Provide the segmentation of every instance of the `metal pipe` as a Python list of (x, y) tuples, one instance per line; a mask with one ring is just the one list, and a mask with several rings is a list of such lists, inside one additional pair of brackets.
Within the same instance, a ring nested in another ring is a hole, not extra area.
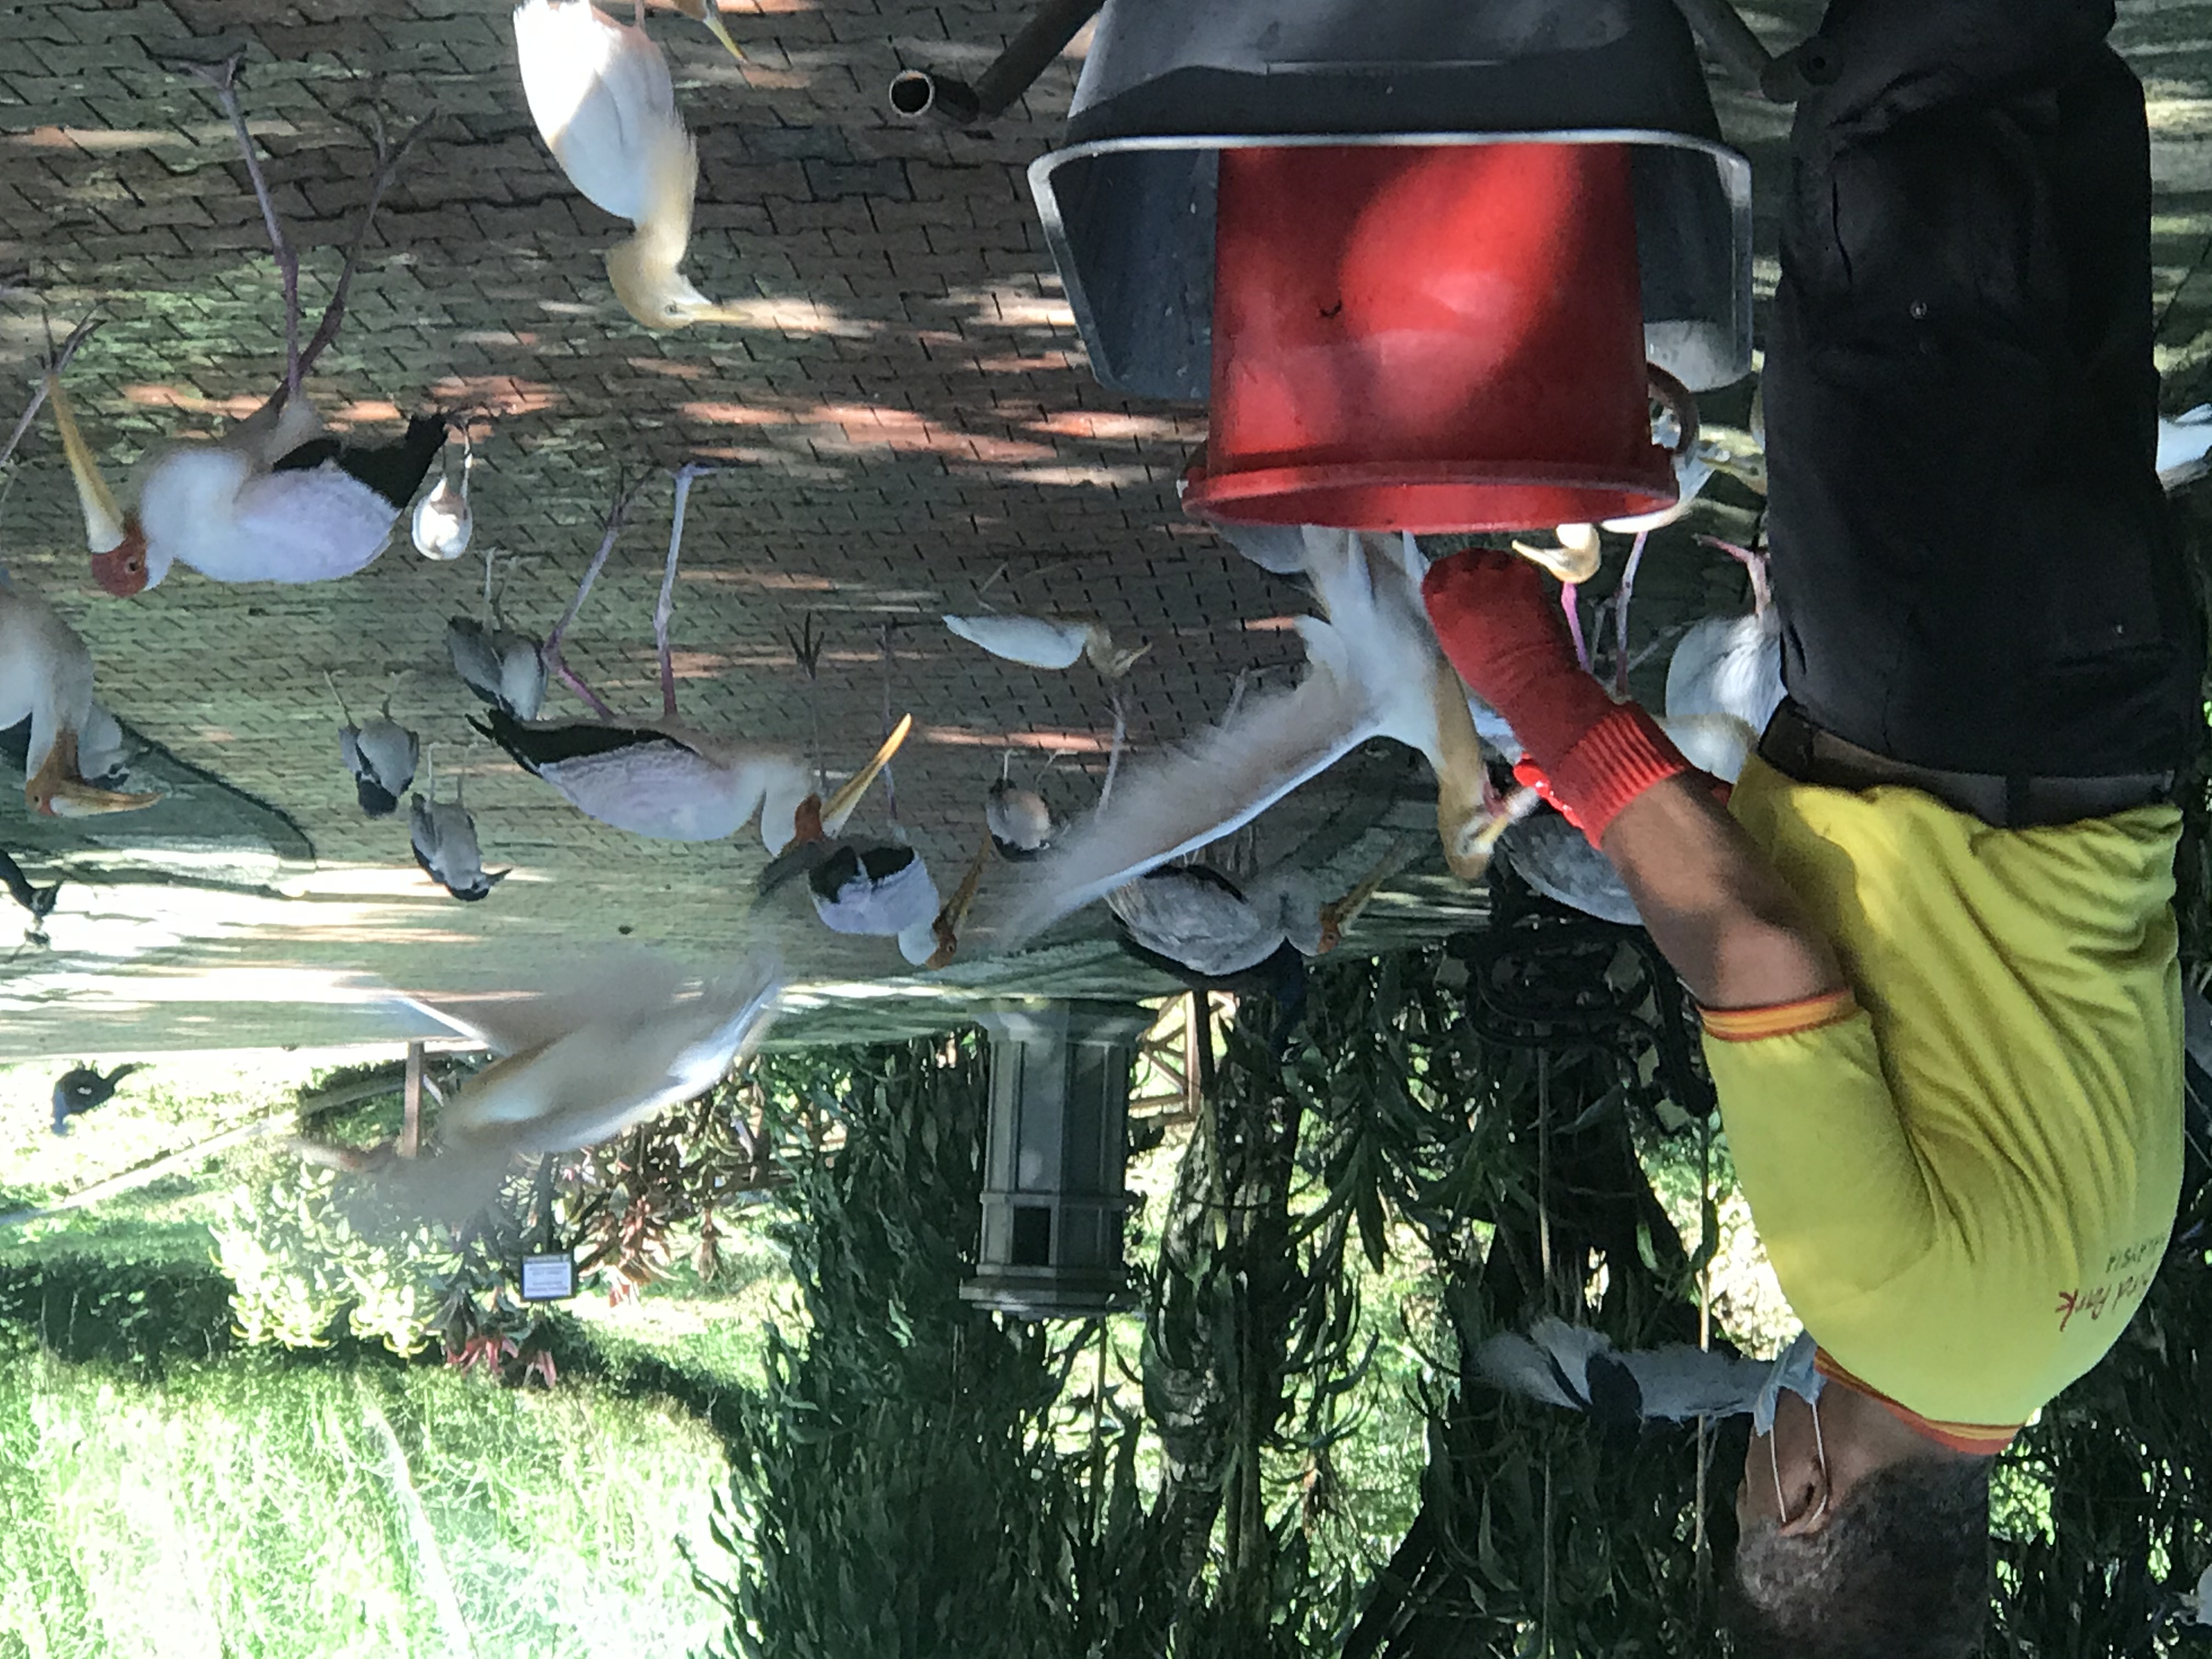
[(1043, 0), (973, 86), (955, 77), (913, 70), (902, 71), (890, 84), (889, 96), (893, 112), (910, 120), (927, 116), (961, 127), (999, 116), (1017, 101), (1097, 11), (1103, 0)]

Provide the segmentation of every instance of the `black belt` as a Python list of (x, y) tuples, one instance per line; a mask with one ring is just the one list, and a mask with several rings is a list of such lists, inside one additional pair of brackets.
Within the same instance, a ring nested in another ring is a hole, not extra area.
[(2172, 772), (2094, 777), (2040, 777), (1948, 771), (1898, 761), (1846, 741), (1814, 726), (1794, 702), (1785, 700), (1776, 711), (1759, 744), (1759, 756), (1770, 765), (1796, 781), (1852, 790), (1893, 785), (1910, 786), (1995, 828), (2020, 829), (2054, 825), (2105, 817), (2144, 805), (2172, 802), (2175, 776)]

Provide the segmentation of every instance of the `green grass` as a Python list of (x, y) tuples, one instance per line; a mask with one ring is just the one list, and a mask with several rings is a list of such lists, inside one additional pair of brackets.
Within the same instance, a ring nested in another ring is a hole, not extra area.
[(514, 1653), (637, 1659), (690, 1652), (720, 1626), (713, 1606), (692, 1589), (674, 1540), (705, 1540), (708, 1503), (725, 1467), (713, 1435), (673, 1410), (566, 1382), (551, 1395), (503, 1390), (441, 1368), (309, 1364), (249, 1355), (172, 1366), (158, 1386), (99, 1364), (70, 1365), (22, 1345), (0, 1364), (0, 1659), (124, 1655), (384, 1656)]

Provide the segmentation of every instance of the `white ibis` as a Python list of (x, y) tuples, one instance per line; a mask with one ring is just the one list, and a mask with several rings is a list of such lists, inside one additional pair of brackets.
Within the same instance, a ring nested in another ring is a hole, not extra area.
[(473, 518), (468, 494), (473, 464), (473, 439), (465, 426), (460, 430), (465, 451), (458, 487), (448, 472), (442, 470), (436, 485), (416, 504), (410, 520), (410, 538), (419, 555), (441, 562), (458, 560), (467, 550), (472, 536)]
[(82, 641), (46, 601), (21, 586), (0, 580), (0, 729), (27, 720), (25, 798), (30, 811), (45, 816), (78, 817), (135, 810), (151, 805), (163, 797), (156, 793), (134, 793), (101, 787), (84, 779), (80, 755), (81, 738), (93, 720), (93, 664)]
[(1410, 536), (1363, 538), (1359, 533), (1306, 526), (1306, 577), (1327, 617), (1296, 619), (1308, 656), (1308, 673), (1293, 690), (1245, 696), (1230, 718), (1181, 742), (1173, 751), (1131, 766), (1109, 804), (1065, 835), (1050, 854), (1026, 866), (999, 929), (1009, 939), (1023, 938), (1150, 871), (1228, 835), (1371, 738), (1389, 736), (1426, 756), (1437, 776), (1439, 836), (1452, 868), (1470, 880), (1487, 864), (1489, 842), (1504, 823), (1487, 775), (1464, 685), (1438, 648), (1419, 596), (1425, 563)]
[(1151, 648), (1148, 645), (1117, 649), (1106, 626), (1094, 620), (989, 613), (969, 616), (944, 616), (946, 629), (1003, 659), (1047, 670), (1066, 670), (1086, 657), (1104, 678), (1118, 680)]
[(993, 848), (1000, 857), (1012, 862), (1024, 862), (1042, 856), (1049, 848), (1058, 829), (1048, 806), (1036, 792), (1003, 776), (988, 789), (986, 804), (986, 821)]
[(681, 970), (657, 957), (629, 954), (608, 959), (572, 987), (520, 1000), (410, 999), (410, 1006), (447, 1028), (489, 1048), (499, 1060), (477, 1073), (443, 1106), (435, 1126), (440, 1156), (411, 1170), (392, 1167), (388, 1178), (404, 1197), (443, 1218), (460, 1220), (491, 1198), (505, 1166), (515, 1157), (578, 1150), (609, 1139), (714, 1087), (767, 1029), (783, 982), (775, 959), (761, 956), (741, 961), (720, 978), (687, 992)]
[(465, 808), (461, 775), (455, 773), (455, 796), (452, 801), (437, 801), (427, 758), (423, 782), (430, 794), (413, 793), (410, 804), (410, 838), (417, 864), (456, 899), (471, 902), (483, 900), (512, 870), (487, 872), (483, 866), (474, 819)]
[[(741, 313), (718, 305), (696, 289), (681, 270), (688, 250), (698, 173), (696, 146), (678, 111), (665, 56), (644, 30), (645, 0), (637, 0), (633, 23), (620, 24), (586, 0), (527, 0), (514, 12), (514, 26), (526, 96), (538, 131), (573, 185), (601, 210), (631, 222), (635, 232), (605, 255), (609, 276), (618, 300), (636, 322), (653, 331), (744, 319)], [(737, 54), (710, 0), (696, 14)]]
[(52, 1094), (52, 1133), (65, 1136), (70, 1131), (69, 1119), (106, 1104), (113, 1096), (123, 1079), (146, 1067), (140, 1063), (125, 1064), (104, 1075), (94, 1067), (80, 1065), (65, 1073), (58, 1081)]
[(420, 752), (418, 737), (391, 719), (391, 693), (386, 694), (380, 714), (364, 726), (356, 725), (333, 678), (325, 672), (325, 678), (339, 703), (343, 723), (339, 732), (342, 757), (356, 781), (357, 799), (363, 812), (373, 818), (394, 814), (400, 798), (412, 785)]
[(298, 262), (275, 211), (234, 89), (237, 57), (204, 72), (233, 123), (283, 279), (285, 299), (286, 370), (283, 382), (261, 409), (212, 441), (181, 441), (159, 447), (140, 463), (133, 506), (122, 508), (101, 477), (55, 373), (46, 382), (82, 507), (94, 575), (108, 592), (125, 598), (156, 586), (179, 563), (219, 581), (313, 582), (349, 576), (377, 557), (445, 441), (445, 421), (435, 414), (411, 419), (404, 439), (382, 446), (357, 446), (326, 434), (303, 389), (304, 375), (336, 337), (351, 279), (377, 209), (405, 150), (376, 137), (378, 161), (367, 206), (317, 330), (303, 349), (300, 343)]
[(1707, 617), (1692, 625), (1678, 641), (1669, 663), (1665, 690), (1665, 710), (1669, 725), (1697, 717), (1732, 716), (1755, 733), (1762, 732), (1784, 696), (1779, 614), (1772, 602), (1765, 555), (1705, 537), (1705, 544), (1722, 550), (1743, 564), (1751, 580), (1754, 609), (1747, 616)]
[(693, 481), (714, 469), (688, 465), (676, 471), (673, 522), (654, 628), (663, 693), (662, 715), (654, 720), (624, 720), (566, 669), (559, 643), (611, 552), (626, 501), (617, 502), (604, 538), (546, 649), (549, 662), (599, 714), (596, 720), (524, 723), (495, 706), (478, 729), (586, 815), (617, 829), (656, 839), (714, 842), (734, 835), (757, 817), (763, 844), (775, 854), (797, 841), (836, 834), (912, 728), (911, 715), (902, 720), (868, 763), (823, 805), (803, 757), (787, 747), (729, 739), (683, 725), (677, 717), (669, 631), (688, 496)]

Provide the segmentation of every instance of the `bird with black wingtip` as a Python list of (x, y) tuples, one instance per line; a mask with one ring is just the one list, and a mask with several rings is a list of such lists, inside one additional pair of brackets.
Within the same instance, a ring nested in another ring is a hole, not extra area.
[(1990, 1478), (1994, 1460), (2038, 1409), (2098, 1364), (2130, 1322), (2169, 1248), (2183, 1170), (2182, 1007), (2173, 908), (2177, 777), (2202, 738), (2202, 628), (2156, 475), (2147, 121), (2141, 82), (2108, 45), (2111, 0), (1832, 0), (1810, 54), (1817, 82), (1797, 106), (1764, 375), (1772, 569), (1788, 693), (1725, 806), (1644, 713), (1580, 673), (1554, 598), (1521, 559), (1477, 552), (1440, 562), (1425, 592), (1441, 643), (1474, 689), (1510, 721), (1549, 790), (1619, 868), (1651, 934), (1702, 1004), (1705, 1049), (1741, 1185), (1783, 1289), (1816, 1345), (1803, 1393), (1787, 1391), (1746, 1460), (1731, 1590), (1738, 1655), (1928, 1656), (1978, 1653), (1990, 1602)]

